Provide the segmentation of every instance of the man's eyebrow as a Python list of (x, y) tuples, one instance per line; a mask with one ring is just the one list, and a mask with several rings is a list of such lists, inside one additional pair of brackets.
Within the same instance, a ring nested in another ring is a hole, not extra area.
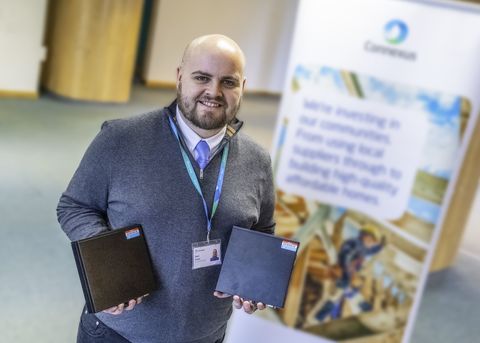
[(205, 76), (213, 77), (214, 76), (206, 72), (199, 70), (192, 72), (191, 75), (199, 74)]
[(238, 76), (234, 75), (228, 75), (230, 76), (226, 76), (222, 77), (223, 80), (227, 80), (225, 79), (238, 81), (241, 79)]
[[(213, 77), (213, 75), (207, 72), (201, 71), (202, 70), (199, 70), (192, 72), (191, 75), (200, 75), (209, 77)], [(236, 75), (228, 75), (221, 78), (224, 79), (229, 79), (237, 81), (241, 80), (239, 79), (241, 78)]]

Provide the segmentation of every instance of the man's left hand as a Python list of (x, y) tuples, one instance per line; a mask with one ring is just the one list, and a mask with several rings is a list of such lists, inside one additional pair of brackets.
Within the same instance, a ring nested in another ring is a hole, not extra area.
[[(265, 304), (264, 304), (260, 302), (256, 303), (250, 300), (246, 300), (237, 295), (233, 295), (233, 305), (236, 309), (240, 309), (243, 308), (243, 309), (246, 313), (250, 314), (254, 313), (257, 309), (262, 310), (266, 308)], [(231, 297), (231, 295), (224, 293), (216, 291), (215, 290), (214, 295), (215, 296), (219, 298), (224, 298)]]

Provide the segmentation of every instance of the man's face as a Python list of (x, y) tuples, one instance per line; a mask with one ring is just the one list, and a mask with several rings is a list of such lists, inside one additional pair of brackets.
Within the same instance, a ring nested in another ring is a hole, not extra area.
[(362, 237), (363, 243), (365, 247), (370, 248), (376, 245), (377, 243), (376, 239), (371, 235), (369, 234), (367, 234)]
[(222, 128), (234, 118), (240, 107), (244, 84), (242, 65), (237, 56), (228, 52), (217, 51), (209, 52), (194, 52), (177, 71), (177, 98), (179, 107), (184, 116), (195, 126), (204, 130), (214, 130)]

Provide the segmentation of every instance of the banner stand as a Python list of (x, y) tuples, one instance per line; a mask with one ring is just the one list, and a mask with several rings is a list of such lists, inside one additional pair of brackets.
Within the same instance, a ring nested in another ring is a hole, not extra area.
[(430, 269), (432, 273), (449, 267), (454, 264), (459, 248), (475, 195), (478, 188), (478, 182), (480, 178), (480, 120), (477, 119), (466, 154), (463, 161), (452, 198), (450, 207), (448, 209)]

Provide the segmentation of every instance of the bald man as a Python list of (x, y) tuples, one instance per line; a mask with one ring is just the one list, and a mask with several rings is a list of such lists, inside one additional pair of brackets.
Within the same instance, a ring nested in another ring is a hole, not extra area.
[[(95, 314), (82, 313), (76, 342), (131, 342), (135, 343), (170, 342), (214, 343), (223, 341), (228, 320), (234, 307), (251, 313), (266, 306), (214, 291), (226, 247), (233, 225), (273, 234), (274, 194), (270, 155), (241, 132), (242, 123), (237, 117), (245, 85), (244, 69), (245, 57), (238, 45), (230, 38), (220, 35), (207, 35), (193, 40), (186, 48), (177, 72), (177, 97), (168, 107), (132, 118), (104, 122), (101, 130), (87, 150), (67, 189), (61, 196), (57, 210), (59, 224), (72, 241), (96, 235), (104, 231), (141, 223), (143, 227), (159, 288), (150, 294)], [(215, 249), (220, 259), (210, 260)]]

